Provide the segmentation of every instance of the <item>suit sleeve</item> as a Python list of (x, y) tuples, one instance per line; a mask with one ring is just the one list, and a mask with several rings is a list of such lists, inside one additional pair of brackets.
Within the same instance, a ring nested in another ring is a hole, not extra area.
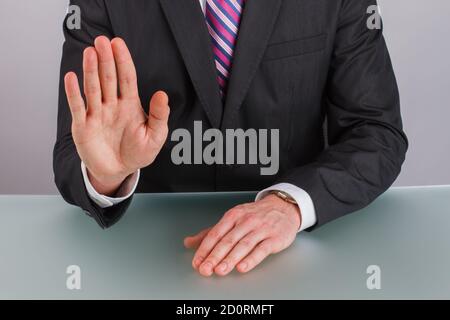
[(367, 12), (368, 7), (377, 3), (373, 0), (343, 0), (337, 29), (324, 101), (327, 118), (327, 130), (328, 146), (312, 163), (295, 169), (287, 173), (280, 181), (294, 184), (306, 191), (312, 198), (316, 210), (317, 222), (311, 230), (328, 222), (366, 206), (389, 188), (398, 176), (408, 147), (408, 142), (402, 128), (398, 88), (389, 55), (381, 29), (369, 29), (366, 22), (370, 16)]
[(103, 228), (109, 227), (119, 220), (128, 207), (133, 197), (131, 197), (117, 205), (104, 209), (94, 203), (88, 195), (83, 178), (81, 168), (81, 162), (72, 137), (71, 128), (72, 119), (65, 93), (63, 77), (67, 72), (74, 71), (78, 77), (82, 91), (83, 73), (82, 68), (83, 52), (86, 47), (92, 46), (95, 38), (100, 35), (105, 35), (112, 39), (113, 33), (105, 5), (103, 0), (72, 0), (69, 4), (78, 6), (81, 10), (81, 29), (69, 29), (66, 22), (70, 15), (66, 17), (63, 28), (65, 39), (61, 64), (58, 107), (57, 137), (53, 154), (53, 164), (55, 183), (60, 193), (67, 202), (81, 208)]

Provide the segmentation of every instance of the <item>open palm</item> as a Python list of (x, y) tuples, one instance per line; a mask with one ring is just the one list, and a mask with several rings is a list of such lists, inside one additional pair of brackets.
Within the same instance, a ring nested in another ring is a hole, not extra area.
[(111, 41), (103, 35), (95, 39), (95, 47), (88, 47), (84, 52), (83, 61), (85, 102), (81, 94), (76, 74), (72, 72), (67, 73), (65, 77), (65, 89), (72, 116), (72, 133), (75, 144), (80, 157), (88, 169), (90, 176), (105, 186), (117, 186), (129, 175), (139, 169), (149, 165), (153, 162), (167, 139), (169, 110), (167, 95), (161, 91), (154, 94), (150, 103), (149, 116), (144, 112), (139, 96), (137, 82), (136, 70), (130, 53), (123, 39), (116, 38)]

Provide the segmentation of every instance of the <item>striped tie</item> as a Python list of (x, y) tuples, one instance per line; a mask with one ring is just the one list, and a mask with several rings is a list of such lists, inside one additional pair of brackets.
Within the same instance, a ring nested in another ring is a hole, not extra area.
[(236, 43), (243, 8), (245, 0), (207, 0), (206, 5), (206, 16), (207, 26), (212, 39), (215, 62), (218, 73), (218, 81), (222, 98), (226, 96), (228, 82), (231, 71), (234, 51)]

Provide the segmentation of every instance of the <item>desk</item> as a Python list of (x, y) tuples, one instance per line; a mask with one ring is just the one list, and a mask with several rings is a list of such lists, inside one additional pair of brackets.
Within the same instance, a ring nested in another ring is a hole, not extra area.
[[(450, 298), (450, 191), (450, 187), (400, 188), (391, 189), (366, 209), (328, 224), (310, 233), (303, 232), (289, 249), (271, 257), (255, 270), (245, 275), (234, 272), (228, 277), (203, 278), (191, 269), (192, 252), (183, 248), (183, 237), (214, 223), (229, 207), (253, 199), (254, 193), (137, 195), (124, 218), (111, 229), (103, 230), (77, 208), (68, 205), (58, 196), (0, 196), (0, 298), (41, 299), (293, 299), (407, 299)], [(77, 264), (81, 269), (81, 290), (67, 290), (66, 285), (66, 267)], [(381, 290), (368, 290), (366, 286), (367, 275), (366, 270), (369, 265), (378, 265), (381, 269)]]

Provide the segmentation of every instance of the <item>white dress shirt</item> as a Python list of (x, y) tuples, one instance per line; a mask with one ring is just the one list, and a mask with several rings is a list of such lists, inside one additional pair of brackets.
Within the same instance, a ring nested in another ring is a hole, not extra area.
[[(302, 221), (299, 232), (315, 225), (317, 220), (313, 202), (308, 193), (302, 189), (292, 184), (286, 183), (279, 183), (263, 190), (258, 193), (255, 200), (256, 201), (267, 195), (270, 191), (275, 190), (282, 191), (290, 195), (297, 203), (300, 209)], [(138, 183), (140, 175), (140, 171), (139, 170), (127, 178), (122, 184), (116, 194), (116, 197), (108, 197), (97, 192), (89, 180), (86, 167), (84, 163), (81, 163), (81, 169), (88, 194), (93, 201), (102, 208), (107, 208), (117, 204), (129, 198), (134, 193)], [(206, 0), (199, 0), (203, 13), (205, 10)]]

